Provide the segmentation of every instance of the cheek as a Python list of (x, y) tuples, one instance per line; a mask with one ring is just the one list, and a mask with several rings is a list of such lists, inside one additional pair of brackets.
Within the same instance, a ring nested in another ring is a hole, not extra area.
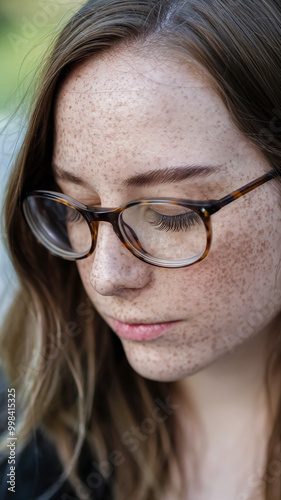
[[(263, 217), (255, 227), (251, 227), (252, 217), (245, 216), (236, 219), (232, 228), (227, 220), (218, 224), (214, 221), (217, 231), (212, 250), (206, 259), (200, 263), (189, 268), (176, 270), (171, 274), (164, 273), (167, 281), (161, 280), (162, 292), (158, 296), (163, 298), (158, 307), (163, 311), (167, 306), (173, 309), (174, 316), (185, 319), (181, 327), (165, 337), (156, 345), (141, 346), (129, 344), (124, 345), (128, 359), (138, 372), (149, 378), (161, 380), (176, 380), (195, 373), (212, 363), (222, 356), (230, 354), (240, 345), (256, 335), (272, 322), (280, 310), (281, 294), (276, 297), (276, 281), (277, 271), (280, 260), (280, 232), (277, 224), (271, 224), (277, 218)], [(171, 299), (167, 305), (167, 297)]]
[(280, 311), (280, 304), (275, 304), (273, 299), (280, 288), (280, 279), (278, 280), (278, 268), (280, 261), (281, 238), (276, 215), (263, 204), (264, 212), (260, 215), (245, 211), (237, 212), (234, 217), (220, 217), (219, 213), (213, 217), (213, 242), (211, 250), (206, 259), (200, 263), (189, 268), (179, 281), (181, 302), (188, 312), (195, 311), (194, 319), (209, 326), (217, 334), (218, 330), (235, 332), (240, 325), (249, 324), (255, 315), (259, 315), (260, 319), (258, 326), (263, 327), (263, 322), (261, 318), (263, 309), (268, 311), (263, 317), (265, 323)]

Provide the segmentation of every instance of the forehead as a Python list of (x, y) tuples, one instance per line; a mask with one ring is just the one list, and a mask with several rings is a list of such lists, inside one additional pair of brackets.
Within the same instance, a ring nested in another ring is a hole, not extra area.
[(223, 103), (216, 93), (207, 74), (195, 63), (177, 60), (171, 56), (164, 57), (143, 55), (123, 48), (104, 55), (90, 59), (75, 69), (65, 81), (58, 95), (55, 111), (55, 138), (54, 161), (71, 171), (87, 175), (90, 171), (95, 173), (95, 183), (99, 182), (99, 177), (106, 172), (110, 172), (112, 179), (126, 177), (128, 165), (132, 174), (154, 167), (163, 168), (173, 164), (199, 163), (223, 163), (237, 154), (237, 140), (241, 145), (244, 139), (233, 124)]

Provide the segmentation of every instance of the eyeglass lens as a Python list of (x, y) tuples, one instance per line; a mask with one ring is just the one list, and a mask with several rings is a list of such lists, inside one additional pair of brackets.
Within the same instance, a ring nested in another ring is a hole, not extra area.
[[(174, 203), (150, 202), (148, 203), (140, 203), (126, 208), (119, 216), (119, 226), (125, 241), (137, 254), (147, 259), (149, 256), (161, 262), (176, 262), (183, 261), (191, 263), (199, 259), (205, 251), (207, 238), (205, 225), (201, 217), (194, 211), (184, 206)], [(77, 258), (85, 256), (91, 249), (92, 239), (90, 227), (84, 216), (76, 209), (61, 202), (38, 195), (28, 196), (24, 203), (25, 213), (30, 226), (37, 238), (52, 252), (65, 258)]]
[(25, 200), (24, 209), (31, 228), (36, 236), (41, 242), (45, 246), (50, 250), (59, 255), (70, 258), (78, 258), (83, 256), (90, 251), (92, 239), (90, 229), (88, 223), (82, 214), (76, 209), (58, 201), (38, 196), (30, 196)]

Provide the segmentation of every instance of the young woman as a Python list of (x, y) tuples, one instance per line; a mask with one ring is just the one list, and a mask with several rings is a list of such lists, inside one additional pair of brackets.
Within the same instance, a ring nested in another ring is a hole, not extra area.
[[(142, 500), (279, 500), (281, 495), (280, 412), (281, 337), (280, 332), (281, 288), (280, 275), (281, 211), (279, 177), (281, 170), (281, 9), (279, 0), (177, 0), (91, 0), (71, 19), (58, 38), (44, 68), (26, 137), (12, 176), (6, 201), (6, 225), (10, 252), (22, 285), (6, 320), (1, 339), (1, 356), (7, 378), (16, 398), (16, 495), (20, 498), (90, 498)], [(36, 429), (39, 473), (30, 439)], [(21, 481), (26, 485), (25, 496), (20, 493)]]

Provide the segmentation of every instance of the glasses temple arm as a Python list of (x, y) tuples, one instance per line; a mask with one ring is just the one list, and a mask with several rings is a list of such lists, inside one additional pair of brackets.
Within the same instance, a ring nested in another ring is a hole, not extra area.
[(232, 202), (248, 193), (267, 182), (270, 180), (279, 176), (278, 172), (274, 170), (271, 170), (265, 174), (254, 181), (251, 182), (247, 184), (238, 190), (236, 190), (224, 197), (217, 201), (219, 202), (220, 208), (222, 208)]

